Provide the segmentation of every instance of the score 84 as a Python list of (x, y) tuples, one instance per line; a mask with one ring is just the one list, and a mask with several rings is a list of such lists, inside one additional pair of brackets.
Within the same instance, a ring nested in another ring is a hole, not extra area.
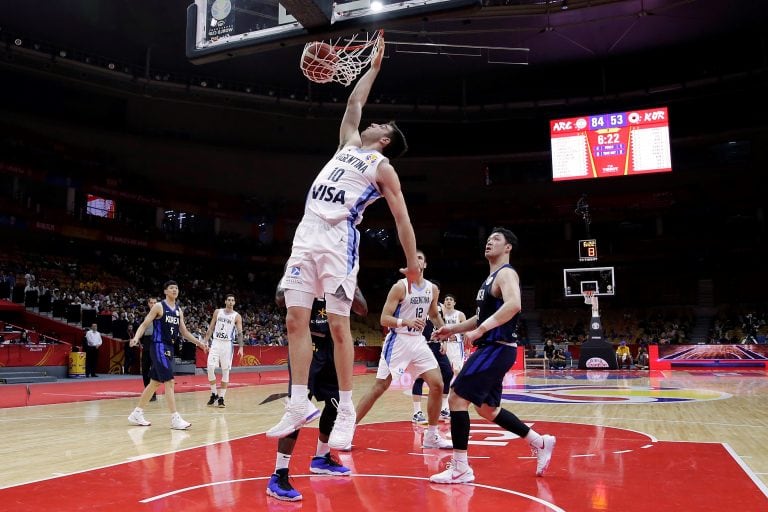
[(590, 118), (590, 128), (593, 129), (609, 128), (614, 127), (621, 127), (626, 125), (626, 115), (623, 113), (615, 113), (613, 114), (607, 114), (599, 116), (594, 116)]

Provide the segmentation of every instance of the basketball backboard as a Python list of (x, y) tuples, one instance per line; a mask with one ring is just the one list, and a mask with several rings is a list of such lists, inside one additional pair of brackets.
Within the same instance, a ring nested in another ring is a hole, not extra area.
[(261, 51), (302, 44), (311, 41), (343, 36), (360, 32), (372, 32), (404, 22), (458, 14), (480, 7), (481, 0), (336, 0), (284, 0), (280, 2), (273, 0), (195, 0), (187, 9), (187, 31), (186, 40), (187, 56), (193, 63), (205, 63)]
[(564, 291), (565, 297), (576, 297), (583, 298), (583, 291), (594, 291), (596, 296), (614, 296), (615, 290), (614, 267), (593, 267), (589, 268), (571, 268), (563, 269), (563, 273)]

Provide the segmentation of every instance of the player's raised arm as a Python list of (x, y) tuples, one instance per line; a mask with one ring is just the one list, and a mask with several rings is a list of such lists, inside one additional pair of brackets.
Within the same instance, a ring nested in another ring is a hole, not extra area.
[(377, 53), (373, 58), (370, 67), (362, 77), (356, 83), (348, 99), (345, 113), (340, 126), (339, 141), (339, 148), (352, 144), (357, 145), (361, 144), (359, 132), (359, 126), (362, 115), (362, 110), (367, 101), (372, 86), (380, 70), (384, 52), (384, 42), (382, 37)]

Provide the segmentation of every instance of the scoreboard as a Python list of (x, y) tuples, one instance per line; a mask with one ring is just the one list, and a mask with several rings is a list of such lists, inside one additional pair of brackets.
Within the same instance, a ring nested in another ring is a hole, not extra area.
[(550, 131), (553, 181), (645, 174), (672, 171), (667, 107), (651, 109), (585, 116), (550, 121)]

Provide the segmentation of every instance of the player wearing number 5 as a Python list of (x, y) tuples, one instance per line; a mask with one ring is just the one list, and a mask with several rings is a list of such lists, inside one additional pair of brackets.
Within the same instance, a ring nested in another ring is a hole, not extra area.
[(357, 405), (358, 421), (364, 417), (378, 399), (390, 387), (393, 377), (399, 379), (408, 371), (415, 378), (420, 377), (429, 385), (429, 394), (427, 406), (428, 426), (423, 439), (423, 448), (452, 448), (451, 442), (441, 437), (437, 429), (440, 413), (443, 388), (443, 380), (437, 360), (422, 334), (428, 317), (437, 329), (444, 325), (438, 309), (438, 289), (434, 284), (423, 278), (423, 271), (426, 265), (424, 252), (416, 251), (421, 271), (420, 279), (413, 283), (409, 289), (405, 279), (401, 279), (392, 286), (381, 314), (381, 326), (390, 328), (383, 345), (375, 383)]
[(196, 339), (188, 330), (185, 325), (183, 312), (176, 302), (179, 294), (179, 287), (175, 281), (167, 281), (164, 285), (165, 300), (154, 304), (129, 343), (131, 347), (137, 346), (143, 334), (149, 325), (153, 325), (153, 336), (150, 346), (150, 356), (151, 360), (150, 379), (141, 396), (138, 405), (128, 417), (129, 424), (149, 427), (151, 423), (144, 418), (143, 410), (148, 404), (152, 396), (161, 384), (165, 384), (165, 396), (168, 409), (171, 414), (171, 429), (186, 430), (191, 424), (182, 419), (176, 409), (174, 389), (174, 345), (181, 337), (207, 351), (207, 345)]
[[(238, 355), (241, 359), (244, 354), (243, 328), (241, 315), (234, 310), (235, 300), (234, 294), (226, 294), (225, 308), (215, 310), (203, 342), (207, 345), (212, 338), (207, 360), (207, 370), (209, 382), (211, 389), (211, 395), (207, 405), (212, 406), (216, 405), (221, 408), (225, 407), (224, 398), (229, 384), (233, 355), (233, 344), (236, 340), (239, 346)], [(215, 370), (219, 366), (222, 374), (220, 390), (217, 391)]]
[(370, 69), (359, 79), (349, 97), (339, 133), (339, 146), (334, 156), (317, 175), (306, 197), (304, 215), (295, 233), (292, 249), (282, 281), (287, 309), (286, 322), (292, 383), (291, 400), (281, 421), (267, 432), (268, 437), (285, 437), (301, 427), (312, 414), (307, 395), (308, 372), (312, 358), (312, 345), (309, 327), (312, 306), (316, 297), (325, 298), (339, 384), (339, 401), (338, 414), (328, 445), (337, 450), (350, 444), (354, 432), (356, 415), (352, 401), (352, 385), (354, 350), (349, 318), (359, 267), (359, 234), (357, 227), (367, 206), (381, 197), (385, 198), (395, 221), (399, 238), (405, 255), (407, 267), (401, 270), (411, 283), (419, 276), (415, 237), (398, 177), (389, 159), (404, 153), (406, 146), (403, 135), (394, 122), (371, 125), (359, 133), (362, 111), (382, 64), (384, 44), (381, 40), (378, 53), (373, 58)]

